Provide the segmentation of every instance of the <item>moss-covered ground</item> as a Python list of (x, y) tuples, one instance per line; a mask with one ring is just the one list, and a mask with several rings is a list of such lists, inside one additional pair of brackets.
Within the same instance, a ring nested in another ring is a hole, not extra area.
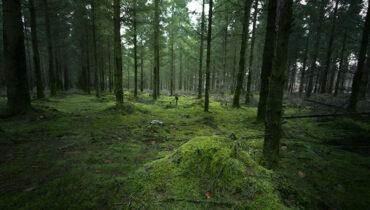
[[(106, 95), (100, 99), (81, 94), (61, 95), (55, 98), (33, 101), (34, 112), (26, 115), (0, 119), (0, 209), (244, 209), (367, 209), (370, 205), (370, 125), (367, 119), (333, 118), (288, 120), (284, 124), (284, 135), (282, 140), (280, 168), (275, 171), (269, 170), (260, 165), (263, 143), (263, 125), (255, 122), (256, 108), (246, 107), (237, 110), (216, 97), (210, 104), (211, 113), (203, 113), (203, 101), (189, 96), (181, 96), (176, 107), (174, 97), (162, 96), (155, 104), (147, 94), (142, 94), (136, 100), (131, 93), (125, 92), (125, 105), (116, 108), (113, 95)], [(310, 113), (310, 108), (301, 109), (285, 108), (285, 114)], [(164, 122), (163, 126), (150, 124), (154, 119)], [(4, 107), (6, 100), (0, 98), (0, 107)]]

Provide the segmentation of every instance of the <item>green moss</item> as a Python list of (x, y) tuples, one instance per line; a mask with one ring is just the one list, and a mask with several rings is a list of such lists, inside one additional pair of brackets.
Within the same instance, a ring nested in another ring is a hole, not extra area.
[[(197, 137), (191, 140), (180, 147), (172, 154), (168, 155), (164, 158), (148, 164), (140, 171), (138, 176), (143, 178), (145, 192), (149, 192), (162, 195), (155, 201), (159, 206), (163, 204), (168, 207), (172, 205), (165, 202), (169, 198), (197, 200), (204, 200), (206, 191), (212, 193), (212, 200), (227, 201), (232, 201), (234, 208), (246, 207), (256, 209), (283, 209), (278, 197), (271, 183), (270, 172), (261, 167), (250, 158), (248, 153), (243, 151), (236, 154), (235, 149), (235, 142), (221, 137), (213, 136), (211, 137)], [(177, 208), (189, 208), (190, 203), (178, 203)]]
[[(6, 162), (0, 166), (0, 209), (46, 209), (113, 209), (117, 208), (132, 209), (279, 209), (289, 208), (306, 209), (350, 208), (363, 209), (367, 207), (370, 187), (366, 180), (370, 176), (367, 138), (369, 131), (368, 123), (343, 118), (322, 120), (304, 119), (289, 120), (284, 123), (284, 135), (281, 143), (289, 149), (280, 153), (281, 158), (279, 171), (267, 170), (259, 164), (262, 154), (264, 125), (255, 122), (257, 108), (251, 107), (233, 108), (226, 102), (230, 95), (213, 97), (210, 104), (210, 113), (204, 113), (203, 108), (204, 101), (188, 96), (180, 96), (177, 107), (173, 97), (162, 96), (155, 103), (148, 94), (140, 94), (138, 98), (134, 98), (132, 93), (125, 92), (125, 104), (117, 108), (113, 94), (105, 94), (100, 100), (88, 95), (71, 94), (32, 102), (37, 112), (0, 121), (0, 128), (5, 131), (0, 133), (0, 160)], [(207, 200), (204, 194), (208, 191), (213, 195), (208, 201), (219, 201), (232, 203), (228, 205), (190, 202), (188, 200)], [(285, 114), (310, 111), (291, 108), (286, 108)], [(165, 126), (151, 125), (152, 119), (164, 122)], [(307, 176), (303, 179), (298, 175), (299, 170)], [(6, 99), (0, 99), (0, 107), (6, 103)], [(36, 187), (33, 191), (23, 192), (32, 187)], [(179, 202), (172, 199), (184, 199)]]

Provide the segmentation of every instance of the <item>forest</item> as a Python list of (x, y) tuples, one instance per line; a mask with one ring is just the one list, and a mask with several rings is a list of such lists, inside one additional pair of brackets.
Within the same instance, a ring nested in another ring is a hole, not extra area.
[(370, 0), (0, 0), (0, 209), (326, 209), (369, 209), (370, 203)]

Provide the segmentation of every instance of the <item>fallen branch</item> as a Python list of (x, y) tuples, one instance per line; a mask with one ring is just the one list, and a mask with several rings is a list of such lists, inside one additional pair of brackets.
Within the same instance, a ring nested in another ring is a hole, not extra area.
[(281, 118), (286, 119), (291, 119), (308, 118), (312, 118), (329, 117), (347, 116), (370, 115), (370, 112), (362, 112), (360, 113), (345, 113), (327, 114), (322, 114), (304, 115), (288, 116), (284, 116)]
[(161, 201), (164, 202), (179, 202), (183, 201), (195, 203), (204, 203), (213, 204), (222, 205), (231, 206), (235, 204), (236, 203), (230, 202), (221, 201), (207, 200), (196, 200), (190, 199), (174, 198), (169, 198)]
[(342, 109), (342, 110), (346, 108), (344, 108), (336, 105), (330, 104), (328, 104), (321, 102), (308, 99), (304, 99), (304, 101), (309, 101), (307, 102), (315, 103), (325, 106), (332, 107), (340, 109)]
[(246, 140), (253, 139), (257, 139), (264, 138), (265, 137), (264, 133), (263, 135), (251, 136), (246, 136), (241, 138), (241, 139)]

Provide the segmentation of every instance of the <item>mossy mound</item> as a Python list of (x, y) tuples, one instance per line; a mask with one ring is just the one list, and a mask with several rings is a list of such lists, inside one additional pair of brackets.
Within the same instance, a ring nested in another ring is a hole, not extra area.
[(221, 137), (214, 136), (212, 137), (197, 137), (191, 140), (180, 147), (173, 153), (168, 155), (164, 158), (151, 162), (139, 171), (137, 175), (141, 177), (142, 197), (148, 198), (149, 197), (153, 198), (149, 205), (158, 205), (164, 207), (189, 208), (193, 208), (195, 204), (191, 201), (205, 201), (196, 204), (199, 205), (215, 205), (214, 207), (224, 208), (226, 206), (233, 208), (270, 209), (284, 209), (271, 182), (271, 172), (260, 166), (250, 158), (248, 153), (244, 151), (238, 151), (235, 147), (235, 142)]

